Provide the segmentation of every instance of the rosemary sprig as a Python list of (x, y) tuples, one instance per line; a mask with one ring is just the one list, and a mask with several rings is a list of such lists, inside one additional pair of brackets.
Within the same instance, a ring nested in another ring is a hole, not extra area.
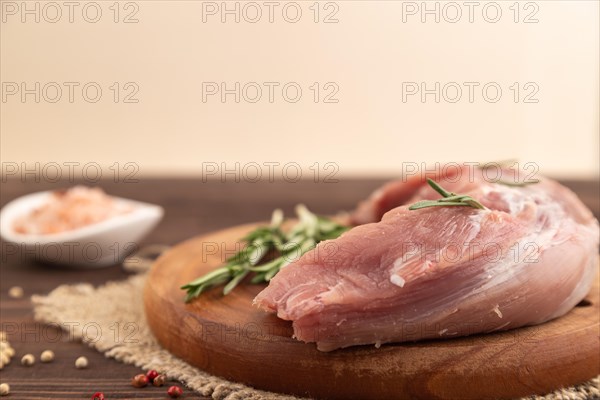
[[(495, 162), (487, 162), (482, 164), (479, 168), (483, 170), (487, 170), (493, 168), (507, 169), (511, 169), (516, 164), (518, 165), (518, 159), (508, 159), (504, 160)], [(500, 178), (492, 181), (492, 183), (496, 183), (512, 187), (521, 187), (532, 184), (536, 184), (540, 182), (540, 180), (535, 178), (522, 181), (517, 181), (516, 179), (513, 181), (505, 180)]]
[(514, 158), (509, 158), (511, 159), (507, 159), (498, 161), (492, 161), (483, 163), (478, 167), (481, 169), (501, 168), (501, 169), (506, 168), (513, 168), (511, 167), (518, 163), (518, 159)]
[[(272, 217), (270, 225), (259, 227), (245, 236), (242, 240), (247, 243), (246, 247), (225, 261), (225, 265), (212, 271), (181, 287), (186, 293), (185, 301), (188, 302), (214, 286), (224, 285), (223, 294), (227, 295), (241, 282), (249, 275), (253, 273), (251, 283), (268, 282), (284, 267), (315, 246), (319, 241), (336, 238), (349, 228), (335, 222), (328, 218), (313, 214), (303, 205), (298, 205), (295, 210), (299, 220), (287, 233), (283, 232), (282, 227), (284, 220), (283, 212), (279, 209), (274, 211)], [(263, 262), (268, 254), (272, 253), (277, 252), (277, 257)]]
[(414, 210), (431, 207), (448, 206), (466, 206), (486, 210), (487, 208), (470, 196), (466, 195), (461, 195), (451, 192), (449, 192), (441, 187), (438, 183), (433, 180), (428, 178), (427, 181), (430, 186), (442, 196), (442, 198), (437, 200), (423, 200), (415, 203), (409, 207), (409, 210)]
[(532, 184), (536, 184), (540, 182), (540, 180), (538, 179), (533, 179), (525, 181), (517, 182), (499, 179), (492, 182), (512, 187), (521, 187), (526, 186)]

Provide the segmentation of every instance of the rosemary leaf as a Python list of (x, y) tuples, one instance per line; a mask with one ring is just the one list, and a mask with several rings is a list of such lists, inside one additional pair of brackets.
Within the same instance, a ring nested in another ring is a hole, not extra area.
[(223, 290), (223, 294), (226, 295), (230, 293), (248, 274), (251, 271), (247, 270), (246, 270), (238, 274), (225, 286)]
[(253, 284), (256, 284), (261, 283), (266, 281), (265, 278), (266, 272), (262, 272), (257, 274), (249, 281)]
[(540, 180), (538, 179), (533, 179), (525, 181), (519, 182), (513, 182), (499, 179), (499, 180), (494, 181), (494, 183), (502, 184), (503, 185), (513, 187), (521, 187), (526, 186), (532, 184), (536, 184), (540, 182)]
[(430, 186), (441, 195), (446, 198), (454, 195), (454, 193), (449, 192), (442, 188), (438, 183), (433, 180), (429, 178), (428, 177), (427, 181)]

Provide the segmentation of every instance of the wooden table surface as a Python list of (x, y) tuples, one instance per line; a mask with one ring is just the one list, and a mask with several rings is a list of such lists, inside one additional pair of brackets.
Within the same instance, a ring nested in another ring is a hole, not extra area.
[[(0, 241), (1, 248), (0, 285), (0, 328), (9, 332), (9, 340), (18, 355), (0, 373), (0, 381), (11, 384), (11, 398), (19, 399), (66, 398), (90, 399), (94, 392), (103, 391), (107, 399), (166, 399), (166, 387), (135, 389), (129, 385), (131, 377), (143, 371), (138, 368), (109, 359), (80, 343), (70, 341), (67, 333), (35, 322), (29, 297), (33, 294), (45, 294), (63, 283), (89, 282), (95, 285), (111, 280), (123, 279), (129, 275), (118, 265), (97, 270), (76, 270), (53, 267), (29, 261), (20, 254), (8, 254), (6, 242)], [(97, 183), (110, 194), (158, 204), (165, 208), (165, 217), (160, 224), (140, 245), (160, 243), (172, 245), (195, 235), (239, 224), (268, 219), (273, 208), (281, 208), (290, 216), (296, 203), (304, 203), (314, 212), (328, 214), (351, 209), (384, 180), (341, 180), (336, 183), (316, 183), (305, 181), (295, 183), (277, 182), (241, 183), (213, 181), (204, 182), (192, 179), (142, 179), (135, 183), (104, 181)], [(13, 180), (0, 183), (0, 206), (22, 195), (38, 191), (73, 186), (74, 182), (55, 183)], [(600, 213), (600, 187), (597, 181), (563, 181), (572, 188), (593, 211), (598, 219)], [(31, 353), (37, 356), (45, 349), (52, 349), (56, 355), (55, 362), (48, 364), (37, 363), (32, 367), (21, 366), (19, 361), (22, 354)], [(74, 360), (79, 356), (87, 356), (91, 366), (83, 370), (74, 369)], [(8, 296), (8, 289), (20, 285), (26, 293), (22, 299), (13, 299)], [(186, 399), (203, 397), (186, 392)]]

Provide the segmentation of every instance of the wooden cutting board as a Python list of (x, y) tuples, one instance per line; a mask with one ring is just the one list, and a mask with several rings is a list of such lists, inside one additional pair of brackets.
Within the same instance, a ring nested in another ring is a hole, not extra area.
[(461, 338), (403, 344), (383, 345), (378, 349), (373, 346), (363, 346), (322, 353), (313, 345), (293, 340), (291, 322), (281, 320), (252, 306), (252, 300), (265, 285), (240, 285), (228, 296), (223, 297), (221, 288), (211, 290), (189, 304), (183, 302), (184, 293), (178, 287), (222, 264), (225, 258), (235, 252), (237, 241), (258, 224), (250, 224), (231, 228), (189, 240), (171, 249), (160, 257), (150, 271), (144, 294), (145, 309), (149, 325), (161, 345), (177, 356), (206, 372), (261, 389), (321, 399), (475, 399), (508, 398), (547, 393), (562, 386), (571, 386), (600, 374), (600, 299), (598, 279), (588, 297), (565, 316), (542, 325), (498, 333)]

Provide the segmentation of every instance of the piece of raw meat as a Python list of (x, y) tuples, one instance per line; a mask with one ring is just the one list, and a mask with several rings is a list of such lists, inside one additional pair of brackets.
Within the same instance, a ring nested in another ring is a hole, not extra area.
[[(386, 213), (381, 221), (357, 226), (336, 239), (322, 242), (314, 249), (282, 269), (254, 301), (260, 307), (293, 322), (294, 336), (301, 341), (316, 343), (319, 350), (328, 351), (355, 345), (410, 341), (434, 338), (449, 338), (543, 323), (566, 313), (587, 295), (598, 269), (599, 226), (593, 215), (570, 190), (548, 178), (542, 178), (540, 183), (516, 187), (489, 182), (478, 169), (472, 177), (465, 172), (452, 181), (441, 179), (442, 186), (449, 191), (469, 195), (488, 207), (488, 211), (467, 207), (433, 207), (410, 211), (407, 206), (395, 207)], [(437, 199), (442, 197), (427, 185), (407, 182), (408, 204), (423, 199)]]

